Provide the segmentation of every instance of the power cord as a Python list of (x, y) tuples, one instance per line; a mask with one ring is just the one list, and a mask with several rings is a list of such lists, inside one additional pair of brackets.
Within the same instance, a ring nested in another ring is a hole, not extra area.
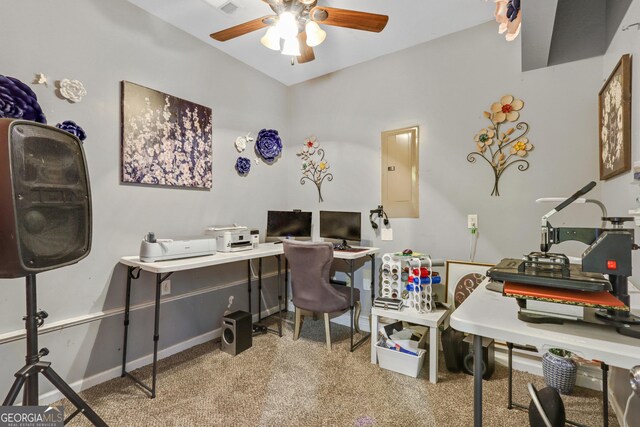
[(628, 423), (627, 419), (628, 413), (630, 406), (631, 401), (634, 395), (634, 392), (632, 392), (627, 400), (623, 417), (624, 427), (628, 427)]
[(470, 239), (470, 253), (469, 257), (471, 262), (474, 262), (476, 254), (477, 243), (478, 237), (478, 228), (474, 226), (470, 230), (471, 234)]

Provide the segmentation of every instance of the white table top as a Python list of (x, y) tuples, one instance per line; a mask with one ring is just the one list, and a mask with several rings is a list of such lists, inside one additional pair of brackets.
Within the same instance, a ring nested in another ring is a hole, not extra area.
[(448, 310), (440, 309), (425, 313), (420, 313), (410, 310), (400, 310), (402, 311), (385, 309), (377, 307), (372, 307), (372, 314), (377, 316), (386, 317), (407, 322), (420, 324), (431, 327), (438, 326), (447, 316), (449, 312)]
[[(271, 256), (281, 255), (284, 253), (282, 244), (267, 243), (259, 244), (259, 248), (235, 252), (217, 252), (213, 255), (162, 261), (152, 262), (141, 262), (138, 256), (125, 256), (120, 259), (120, 263), (132, 267), (137, 267), (152, 273), (161, 273), (181, 271), (206, 267), (241, 261), (254, 259)], [(356, 252), (334, 251), (334, 259), (354, 260), (368, 255), (377, 253), (380, 249), (366, 247), (364, 251)]]
[(610, 365), (627, 369), (640, 364), (640, 339), (624, 336), (617, 333), (614, 327), (566, 320), (563, 325), (526, 323), (517, 318), (518, 308), (516, 299), (503, 296), (499, 293), (487, 290), (486, 286), (490, 279), (485, 279), (457, 309), (451, 314), (450, 324), (454, 329), (464, 332), (522, 345), (531, 345), (542, 351), (552, 348), (562, 348), (573, 352), (586, 359), (602, 361)]

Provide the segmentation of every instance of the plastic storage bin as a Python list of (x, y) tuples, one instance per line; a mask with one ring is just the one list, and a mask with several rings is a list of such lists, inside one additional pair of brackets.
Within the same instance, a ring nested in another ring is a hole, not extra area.
[(413, 377), (417, 377), (422, 367), (423, 367), (426, 354), (426, 350), (421, 352), (420, 356), (416, 356), (387, 348), (376, 344), (376, 349), (378, 360), (380, 367), (386, 369), (399, 373)]

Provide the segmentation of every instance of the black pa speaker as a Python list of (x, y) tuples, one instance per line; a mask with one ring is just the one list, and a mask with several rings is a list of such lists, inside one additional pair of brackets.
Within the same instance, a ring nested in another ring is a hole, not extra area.
[(221, 350), (232, 355), (236, 355), (251, 347), (253, 335), (252, 316), (250, 313), (242, 311), (237, 311), (224, 316), (222, 320), (222, 327)]
[(9, 278), (26, 276), (76, 263), (88, 255), (91, 244), (92, 227), (90, 190), (84, 152), (80, 140), (73, 135), (57, 128), (30, 121), (7, 119), (0, 119), (0, 278)]

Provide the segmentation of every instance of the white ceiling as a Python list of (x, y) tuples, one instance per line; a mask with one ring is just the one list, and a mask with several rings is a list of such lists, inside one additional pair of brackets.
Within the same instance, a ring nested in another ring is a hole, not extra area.
[(239, 8), (230, 16), (212, 6), (224, 4), (228, 0), (128, 0), (133, 4), (258, 70), (287, 85), (295, 84), (339, 70), (353, 65), (492, 20), (494, 3), (480, 0), (319, 0), (318, 5), (389, 15), (389, 21), (382, 33), (375, 33), (322, 25), (327, 34), (325, 42), (314, 48), (316, 60), (308, 63), (291, 66), (290, 58), (268, 49), (259, 42), (267, 29), (262, 29), (225, 42), (219, 42), (210, 38), (208, 34), (260, 17), (274, 13), (262, 0), (231, 0)]

